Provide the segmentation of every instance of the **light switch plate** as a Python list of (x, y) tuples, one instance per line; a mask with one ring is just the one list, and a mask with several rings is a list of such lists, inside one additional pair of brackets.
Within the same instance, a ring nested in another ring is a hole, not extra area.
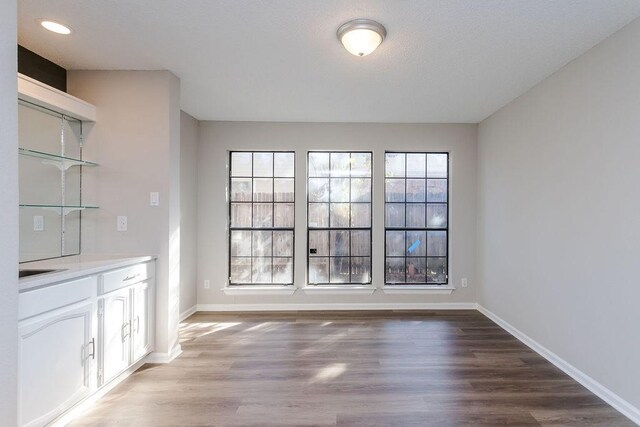
[(117, 231), (120, 232), (126, 232), (128, 227), (127, 218), (127, 216), (118, 216), (117, 219)]
[(462, 278), (461, 281), (461, 287), (464, 288), (468, 287), (468, 279), (466, 278)]
[(39, 232), (44, 231), (44, 216), (40, 215), (34, 215), (33, 218), (33, 231), (37, 231)]
[(159, 206), (159, 192), (150, 192), (150, 206)]

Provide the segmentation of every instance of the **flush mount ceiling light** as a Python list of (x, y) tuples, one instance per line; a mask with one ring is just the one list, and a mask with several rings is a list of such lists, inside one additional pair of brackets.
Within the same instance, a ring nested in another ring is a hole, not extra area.
[(45, 19), (41, 19), (36, 21), (43, 27), (48, 30), (58, 34), (67, 35), (71, 33), (71, 29), (69, 27), (55, 21)]
[(376, 21), (365, 19), (356, 19), (343, 24), (337, 31), (337, 36), (347, 51), (356, 56), (366, 56), (373, 52), (382, 42), (386, 36), (386, 31), (385, 27)]

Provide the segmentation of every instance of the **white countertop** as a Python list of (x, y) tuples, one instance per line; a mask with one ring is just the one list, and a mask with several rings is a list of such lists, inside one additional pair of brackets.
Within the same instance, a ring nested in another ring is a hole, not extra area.
[(84, 255), (71, 256), (31, 262), (20, 264), (19, 269), (51, 269), (60, 270), (55, 272), (40, 274), (24, 277), (19, 279), (19, 291), (21, 292), (55, 283), (93, 274), (112, 269), (149, 261), (156, 259), (156, 256), (146, 255), (124, 255), (102, 254), (82, 254)]

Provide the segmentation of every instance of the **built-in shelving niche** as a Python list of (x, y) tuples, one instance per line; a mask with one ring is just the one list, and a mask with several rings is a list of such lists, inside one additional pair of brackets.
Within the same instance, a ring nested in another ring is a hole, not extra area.
[(82, 158), (83, 140), (83, 121), (19, 98), (19, 136), (20, 262), (24, 262), (79, 254), (81, 249), (82, 213), (88, 210), (96, 209), (97, 205), (85, 203), (82, 188), (83, 176), (89, 168), (94, 168), (98, 164)]

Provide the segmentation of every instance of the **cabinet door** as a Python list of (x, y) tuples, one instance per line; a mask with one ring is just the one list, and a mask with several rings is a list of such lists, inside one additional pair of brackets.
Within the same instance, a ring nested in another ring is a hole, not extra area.
[(132, 289), (133, 299), (132, 328), (133, 362), (137, 361), (152, 351), (152, 345), (153, 339), (152, 335), (153, 331), (152, 325), (153, 319), (153, 280), (136, 284)]
[(19, 425), (28, 425), (32, 426), (45, 424), (90, 394), (92, 387), (90, 378), (95, 356), (95, 343), (92, 336), (92, 321), (95, 314), (93, 301), (76, 305), (68, 310), (61, 310), (21, 323), (19, 327), (19, 366), (18, 370), (19, 392)]
[(100, 306), (99, 310), (100, 316), (100, 361), (101, 367), (99, 385), (107, 383), (128, 367), (130, 363), (130, 336), (131, 332), (130, 313), (130, 306), (129, 288), (106, 294), (99, 302)]

